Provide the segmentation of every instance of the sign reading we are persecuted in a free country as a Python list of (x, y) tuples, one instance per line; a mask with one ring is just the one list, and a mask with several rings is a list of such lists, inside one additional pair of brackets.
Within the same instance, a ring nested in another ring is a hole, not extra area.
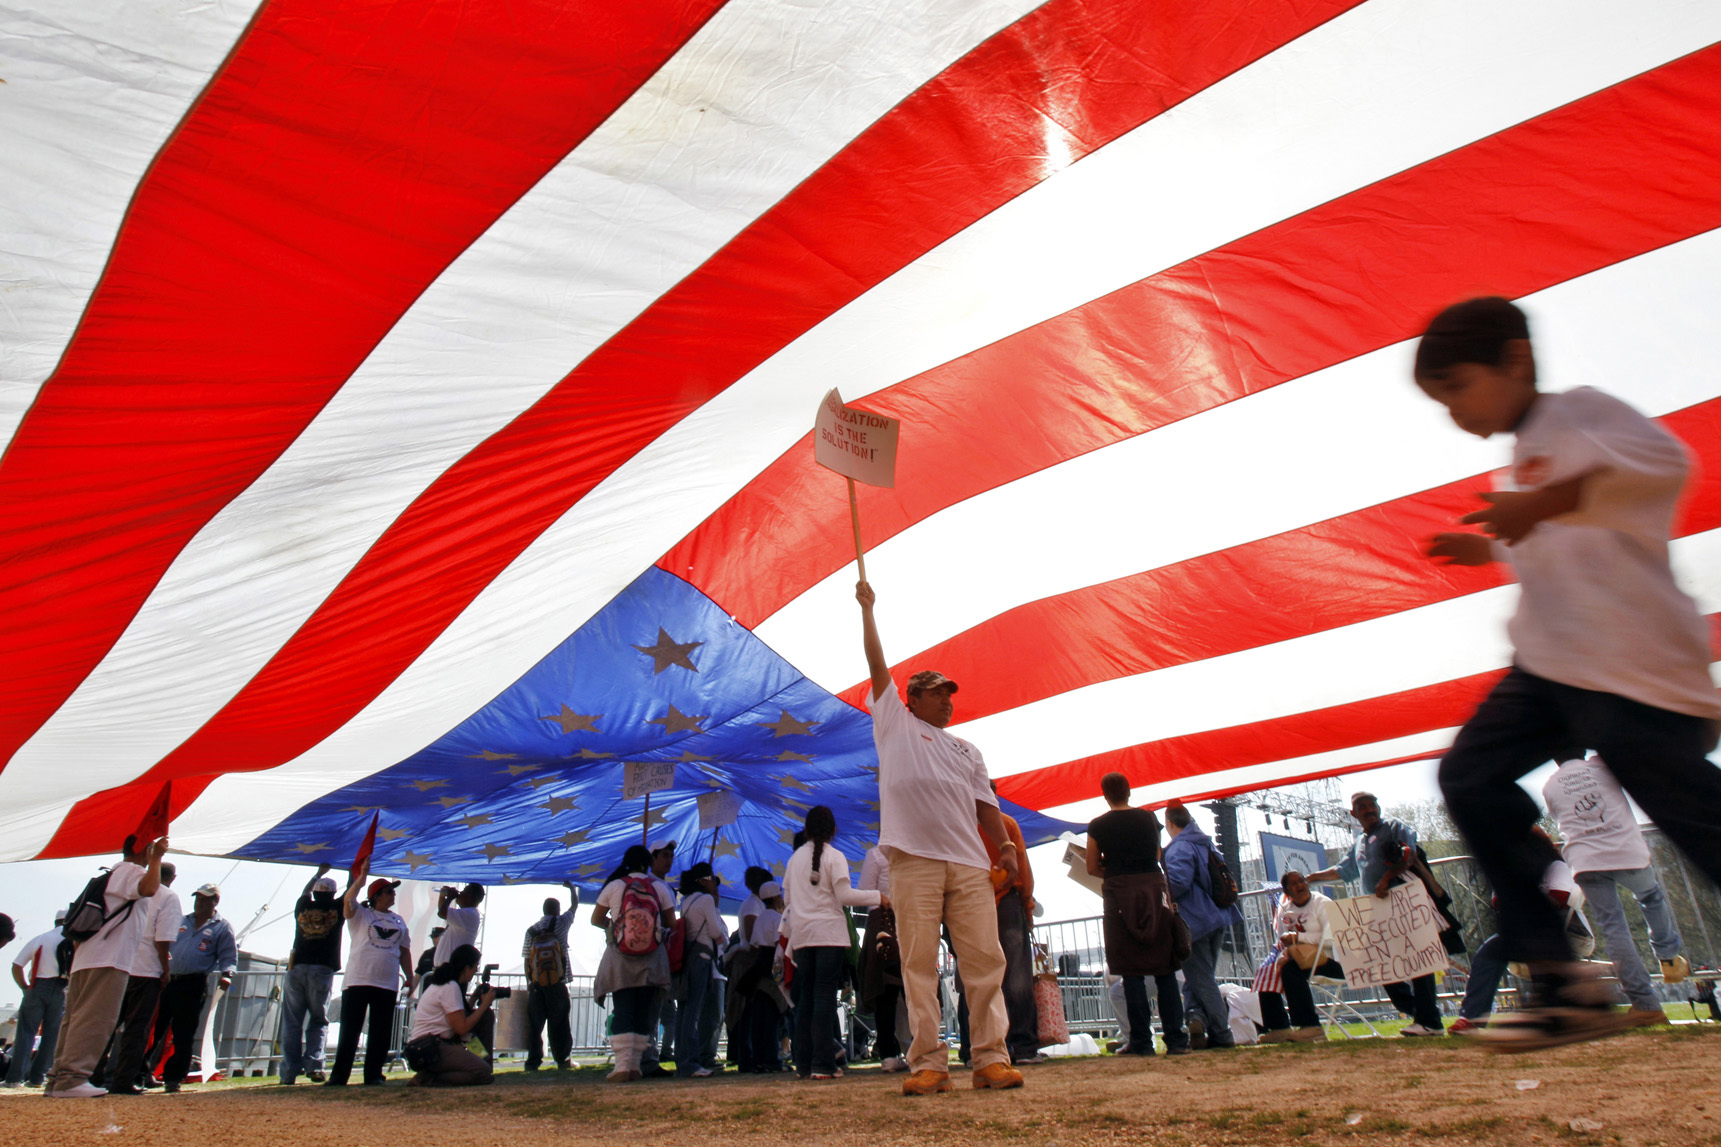
[(844, 405), (837, 389), (831, 389), (821, 402), (815, 426), (815, 462), (855, 481), (874, 486), (894, 487), (896, 455), (900, 421)]
[(1406, 981), (1446, 969), (1450, 964), (1439, 934), (1444, 921), (1421, 883), (1414, 881), (1391, 888), (1385, 899), (1371, 895), (1333, 900), (1328, 910), (1328, 926), (1334, 939), (1334, 956), (1345, 969), (1347, 987), (1359, 988)]

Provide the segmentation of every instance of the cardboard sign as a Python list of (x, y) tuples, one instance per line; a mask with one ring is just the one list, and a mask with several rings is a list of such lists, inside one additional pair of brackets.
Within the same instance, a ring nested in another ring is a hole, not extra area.
[(1413, 881), (1393, 887), (1385, 899), (1370, 895), (1334, 900), (1328, 913), (1328, 926), (1334, 941), (1334, 955), (1345, 969), (1347, 987), (1358, 988), (1406, 981), (1446, 969), (1450, 965), (1439, 935), (1442, 919), (1421, 883)]
[(623, 794), (624, 799), (635, 799), (672, 786), (675, 772), (675, 762), (627, 762), (625, 768)]
[(894, 472), (900, 421), (844, 405), (837, 390), (832, 388), (821, 402), (815, 424), (814, 444), (816, 462), (858, 482), (884, 487), (894, 487)]
[(700, 795), (697, 799), (699, 818), (699, 827), (701, 831), (722, 827), (735, 823), (738, 818), (742, 802), (738, 794), (727, 791), (715, 791)]

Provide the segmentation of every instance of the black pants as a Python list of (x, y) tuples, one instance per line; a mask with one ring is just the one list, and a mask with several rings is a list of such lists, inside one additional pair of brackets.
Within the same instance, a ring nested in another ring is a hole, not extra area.
[(1382, 986), (1390, 1000), (1401, 1013), (1412, 1017), (1414, 1023), (1436, 1031), (1442, 1031), (1444, 1026), (1438, 1000), (1435, 977), (1431, 974), (1405, 982), (1386, 983)]
[(1586, 748), (1598, 752), (1624, 788), (1664, 833), (1713, 881), (1721, 883), (1721, 772), (1705, 756), (1714, 743), (1714, 725), (1705, 719), (1649, 706), (1617, 695), (1567, 686), (1512, 668), (1465, 725), (1438, 770), (1446, 806), (1497, 893), (1499, 929), (1510, 960), (1564, 962), (1573, 958), (1560, 913), (1538, 888), (1546, 858), (1530, 844), (1529, 830), (1540, 814), (1535, 801), (1514, 782), (1563, 750)]
[[(207, 993), (207, 975), (199, 973), (181, 976), (173, 976), (161, 992), (158, 1023), (170, 1029), (173, 1049), (163, 1071), (163, 1081), (175, 1084), (181, 1083), (189, 1072), (192, 1059), (198, 1051), (197, 1028)], [(213, 1065), (205, 1065), (205, 1075)]]
[(807, 946), (794, 949), (795, 976), (794, 983), (795, 1021), (793, 1052), (796, 1070), (803, 1079), (814, 1073), (830, 1075), (836, 1070), (835, 1053), (839, 1046), (837, 1000), (847, 948), (831, 946)]
[[(1263, 1016), (1270, 1030), (1293, 1026), (1301, 1028), (1319, 1026), (1320, 1018), (1315, 1006), (1309, 981), (1312, 976), (1319, 975), (1342, 980), (1344, 976), (1343, 968), (1335, 960), (1329, 959), (1307, 972), (1293, 960), (1286, 959), (1281, 966), (1281, 977), (1284, 990), (1282, 998), (1278, 993), (1261, 993)], [(1290, 1007), (1288, 1019), (1283, 1016), (1286, 1004)], [(1438, 1024), (1438, 1009), (1436, 1005), (1435, 1018)]]
[(346, 1085), (349, 1081), (361, 1032), (368, 1016), (369, 1026), (362, 1077), (365, 1084), (384, 1082), (384, 1069), (391, 1058), (390, 1049), (397, 993), (380, 988), (359, 986), (344, 989), (341, 996), (340, 1031), (337, 1053), (328, 1082), (333, 1085)]
[(782, 1069), (780, 1045), (778, 1035), (781, 1015), (775, 1003), (763, 992), (755, 991), (745, 1001), (741, 1026), (744, 1055), (740, 1062), (741, 1070), (748, 1071), (773, 1072)]
[[(1154, 1053), (1150, 1005), (1144, 976), (1125, 976), (1123, 980), (1126, 1009), (1130, 1027), (1129, 1054), (1150, 1055)], [(1183, 1025), (1183, 1005), (1181, 989), (1174, 973), (1154, 977), (1159, 1007), (1161, 1028), (1168, 1050), (1188, 1046), (1188, 1036)]]
[(529, 983), (527, 990), (528, 1028), (528, 1052), (524, 1067), (529, 1071), (537, 1068), (542, 1064), (544, 1049), (543, 1030), (547, 1022), (549, 1029), (549, 1042), (552, 1058), (559, 1064), (571, 1056), (570, 999), (566, 985), (542, 986)]
[(888, 1058), (900, 1058), (902, 1050), (896, 1028), (897, 1020), (897, 1006), (902, 990), (899, 985), (885, 984), (873, 999), (873, 1011), (875, 1034), (873, 1055), (881, 1061)]
[(98, 1074), (103, 1074), (113, 1087), (141, 1086), (144, 1072), (144, 1057), (155, 1023), (162, 992), (162, 982), (159, 976), (141, 977), (132, 975), (128, 980), (120, 1015), (120, 1022), (105, 1058), (105, 1069), (98, 1065)]

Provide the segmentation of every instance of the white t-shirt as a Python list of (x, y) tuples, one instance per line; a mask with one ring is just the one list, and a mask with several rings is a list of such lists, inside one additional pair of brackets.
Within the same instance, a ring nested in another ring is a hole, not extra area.
[[(77, 945), (72, 972), (96, 968), (113, 968), (129, 970), (140, 937), (147, 922), (147, 904), (139, 903), (112, 920), (93, 936)], [(111, 915), (121, 911), (126, 902), (139, 900), (138, 887), (147, 871), (136, 863), (122, 861), (111, 870), (106, 888), (104, 914)]]
[(1582, 386), (1569, 392), (1541, 394), (1517, 432), (1508, 489), (1536, 489), (1593, 471), (1578, 511), (1539, 524), (1515, 546), (1504, 548), (1523, 590), (1509, 629), (1517, 664), (1529, 673), (1571, 686), (1616, 694), (1651, 706), (1706, 718), (1721, 718), (1721, 703), (1710, 675), (1708, 628), (1692, 600), (1677, 586), (1668, 562), (1668, 543), (1677, 501), (1690, 466), (1685, 448), (1675, 437), (1616, 397)]
[(763, 901), (755, 894), (751, 894), (743, 901), (736, 915), (738, 932), (742, 933), (743, 941), (750, 943), (745, 931), (747, 917), (757, 918), (766, 909)]
[(460, 982), (456, 979), (443, 984), (434, 984), (424, 990), (417, 1003), (409, 1041), (427, 1035), (433, 1035), (444, 1038), (454, 1037), (455, 1033), (448, 1020), (448, 1013), (463, 1013), (465, 1009), (465, 1000)]
[(369, 906), (360, 903), (348, 923), (349, 935), (349, 951), (344, 977), (344, 987), (372, 987), (394, 992), (399, 990), (403, 952), (409, 952), (409, 937), (406, 922), (393, 911), (380, 912)]
[(970, 743), (913, 716), (902, 702), (893, 681), (882, 697), (868, 699), (873, 717), (874, 738), (880, 763), (881, 849), (898, 848), (909, 855), (990, 870), (990, 863), (978, 830), (975, 801), (997, 805), (980, 751)]
[[(17, 967), (31, 969), (26, 975), (26, 982), (33, 985), (37, 979), (63, 978), (58, 963), (58, 948), (64, 938), (60, 926), (56, 927), (31, 939), (15, 957), (12, 963)], [(71, 969), (67, 968), (64, 973), (69, 974)]]
[(1543, 787), (1543, 797), (1565, 840), (1563, 856), (1576, 873), (1643, 869), (1651, 864), (1651, 856), (1622, 788), (1598, 755), (1563, 763)]
[(890, 888), (890, 870), (889, 861), (880, 848), (876, 846), (868, 849), (864, 857), (856, 887), (863, 890), (875, 890), (888, 896)]
[(682, 898), (680, 912), (686, 922), (685, 935), (687, 943), (703, 943), (714, 951), (721, 951), (728, 938), (727, 929), (717, 908), (714, 898), (703, 892), (693, 892)]
[(1289, 896), (1283, 896), (1273, 925), (1275, 938), (1293, 932), (1297, 934), (1297, 942), (1327, 947), (1327, 951), (1320, 953), (1321, 958), (1331, 957), (1330, 938), (1327, 934), (1327, 907), (1331, 902), (1330, 898), (1319, 892), (1311, 889), (1309, 903), (1300, 907), (1294, 904)]
[(812, 883), (812, 858), (815, 845), (809, 842), (797, 849), (786, 864), (784, 876), (785, 900), (792, 913), (791, 944), (795, 948), (817, 946), (848, 947), (850, 941), (847, 921), (841, 909), (848, 907), (870, 907), (881, 903), (878, 891), (864, 891), (852, 888), (847, 858), (830, 844), (826, 844), (820, 857), (819, 882)]
[[(179, 897), (169, 886), (163, 884), (149, 902), (146, 922), (129, 969), (129, 975), (147, 978), (159, 978), (163, 970), (156, 942), (165, 941), (170, 945), (176, 940), (184, 914)], [(133, 911), (144, 912), (145, 906), (141, 905)]]
[(783, 915), (770, 907), (761, 908), (753, 928), (753, 940), (751, 946), (769, 948), (774, 947), (777, 943), (783, 922)]
[(482, 915), (477, 907), (463, 907), (451, 902), (446, 911), (446, 927), (436, 946), (434, 960), (436, 966), (447, 962), (456, 948), (464, 944), (477, 947)]

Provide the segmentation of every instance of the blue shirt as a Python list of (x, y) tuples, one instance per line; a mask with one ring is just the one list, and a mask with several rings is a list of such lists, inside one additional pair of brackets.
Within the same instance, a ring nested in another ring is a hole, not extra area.
[(236, 970), (237, 950), (236, 939), (230, 925), (216, 912), (200, 927), (196, 926), (195, 914), (183, 916), (178, 935), (170, 948), (170, 970), (173, 975), (197, 974), (217, 970), (229, 975)]
[[(1371, 833), (1358, 833), (1353, 842), (1353, 847), (1336, 867), (1337, 874), (1346, 881), (1356, 881), (1360, 875), (1365, 894), (1372, 894), (1381, 878), (1401, 858), (1403, 846), (1415, 847), (1417, 839), (1414, 829), (1400, 821), (1382, 818)], [(1402, 873), (1395, 883), (1405, 883), (1410, 877)]]

